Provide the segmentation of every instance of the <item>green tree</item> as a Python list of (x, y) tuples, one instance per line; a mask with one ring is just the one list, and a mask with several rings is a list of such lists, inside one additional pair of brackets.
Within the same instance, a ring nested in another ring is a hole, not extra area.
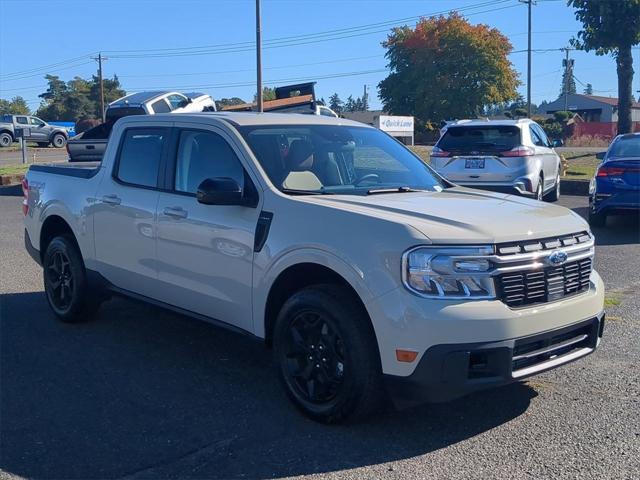
[(332, 110), (338, 114), (342, 113), (344, 109), (344, 102), (342, 101), (337, 93), (335, 93), (329, 97), (329, 106)]
[(574, 94), (577, 92), (575, 79), (573, 75), (573, 70), (565, 70), (563, 73), (561, 86), (560, 93), (561, 95), (568, 94)]
[[(57, 76), (51, 75), (45, 75), (48, 85), (47, 91), (41, 94), (42, 102), (36, 114), (46, 120), (78, 121), (88, 119), (101, 118), (100, 103), (100, 90), (99, 79), (94, 75), (89, 81), (80, 77), (75, 77), (66, 83)], [(103, 79), (105, 105), (127, 94), (121, 87), (118, 79), (115, 75), (112, 79)]]
[(593, 87), (591, 83), (587, 83), (585, 88), (584, 89), (583, 93), (587, 95), (593, 95)]
[(424, 121), (457, 118), (473, 117), (481, 113), (486, 106), (499, 104), (515, 99), (517, 95), (516, 89), (519, 84), (517, 74), (507, 56), (512, 49), (511, 42), (497, 30), (484, 25), (472, 25), (458, 13), (452, 13), (448, 17), (443, 16), (421, 19), (414, 29), (406, 26), (393, 29), (383, 45), (387, 50), (386, 54), (391, 72), (379, 85), (381, 99), (386, 110), (392, 113), (413, 115)]
[[(265, 86), (264, 88), (263, 86), (263, 101), (267, 101), (274, 100), (276, 99), (275, 90), (275, 88), (273, 88)], [(254, 102), (257, 101), (257, 95), (254, 95)]]
[(221, 110), (226, 106), (238, 105), (246, 103), (244, 100), (238, 97), (232, 97), (230, 98), (222, 98), (218, 100), (215, 101), (217, 110)]
[(20, 96), (16, 96), (10, 100), (0, 99), (0, 115), (8, 114), (27, 115), (31, 113), (30, 109), (24, 98)]
[(640, 43), (640, 0), (568, 0), (567, 4), (575, 8), (575, 16), (583, 25), (583, 29), (570, 41), (574, 47), (587, 51), (595, 51), (596, 55), (602, 55), (611, 54), (616, 60), (618, 83), (618, 133), (629, 133), (631, 128), (632, 83), (634, 71), (633, 66), (632, 47)]

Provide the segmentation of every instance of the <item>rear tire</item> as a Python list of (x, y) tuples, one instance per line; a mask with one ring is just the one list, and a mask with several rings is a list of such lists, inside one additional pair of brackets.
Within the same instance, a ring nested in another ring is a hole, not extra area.
[(553, 190), (547, 195), (546, 200), (550, 202), (555, 202), (559, 200), (560, 196), (560, 175), (558, 174)]
[(4, 132), (0, 134), (0, 146), (1, 148), (5, 148), (11, 146), (13, 142), (13, 138), (12, 137), (9, 133)]
[(543, 178), (544, 177), (540, 176), (538, 182), (535, 193), (535, 199), (539, 201), (543, 201)]
[(590, 208), (589, 213), (589, 224), (594, 227), (604, 227), (606, 224), (607, 215), (603, 213), (597, 213), (593, 212)]
[(368, 317), (356, 300), (342, 287), (335, 285), (318, 285), (305, 288), (292, 295), (285, 303), (278, 316), (274, 330), (274, 353), (280, 379), (288, 395), (298, 409), (314, 420), (327, 424), (350, 420), (362, 419), (376, 411), (381, 406), (383, 397), (382, 375), (376, 339)]
[(63, 148), (66, 144), (66, 137), (62, 134), (56, 134), (52, 137), (51, 144), (56, 148)]
[(71, 237), (64, 235), (53, 238), (47, 247), (43, 260), (43, 272), (45, 293), (50, 307), (60, 320), (67, 323), (78, 323), (88, 321), (99, 306), (98, 296), (89, 289), (85, 268), (81, 255), (75, 243)]

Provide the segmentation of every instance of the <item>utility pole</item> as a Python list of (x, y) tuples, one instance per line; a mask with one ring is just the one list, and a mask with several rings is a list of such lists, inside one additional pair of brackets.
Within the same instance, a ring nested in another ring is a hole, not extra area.
[(531, 102), (531, 88), (532, 52), (532, 5), (534, 4), (534, 0), (518, 0), (521, 2), (527, 4), (528, 16), (528, 36), (527, 59), (527, 114), (530, 118), (532, 113)]
[(103, 60), (107, 61), (107, 58), (102, 56), (100, 51), (98, 57), (92, 58), (98, 62), (98, 73), (100, 92), (100, 101), (101, 117), (103, 124), (105, 121), (105, 115), (104, 96), (103, 73), (102, 64)]
[(565, 59), (563, 60), (564, 72), (563, 90), (564, 98), (564, 111), (568, 111), (568, 99), (569, 87), (570, 81), (573, 76), (573, 60), (569, 60), (569, 53), (570, 49), (568, 47), (563, 49), (565, 52)]
[(364, 87), (363, 100), (362, 99), (363, 107), (366, 109), (364, 110), (368, 110), (368, 99), (367, 86), (365, 83)]
[(257, 79), (257, 94), (256, 99), (257, 107), (257, 111), (263, 113), (263, 98), (262, 75), (261, 52), (261, 23), (260, 0), (256, 0), (256, 57)]

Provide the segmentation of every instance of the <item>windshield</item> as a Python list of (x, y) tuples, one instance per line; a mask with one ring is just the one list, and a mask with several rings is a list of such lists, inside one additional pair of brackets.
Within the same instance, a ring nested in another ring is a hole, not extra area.
[(492, 126), (486, 126), (465, 126), (449, 127), (446, 131), (442, 138), (438, 141), (437, 146), (444, 151), (449, 152), (460, 152), (467, 153), (473, 151), (483, 152), (507, 151), (521, 144), (520, 128), (513, 126), (500, 126), (496, 125)]
[(250, 146), (257, 159), (275, 186), (285, 193), (362, 194), (418, 190), (439, 191), (448, 186), (434, 172), (404, 146), (380, 131), (372, 128), (331, 125), (277, 125), (241, 127), (240, 131)]
[(622, 137), (620, 138), (612, 144), (608, 153), (607, 158), (640, 157), (640, 134), (627, 137)]

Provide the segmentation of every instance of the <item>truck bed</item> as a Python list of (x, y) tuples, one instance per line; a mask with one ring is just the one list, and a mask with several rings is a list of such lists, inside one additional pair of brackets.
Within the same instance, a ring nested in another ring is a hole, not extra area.
[(31, 165), (29, 169), (31, 171), (44, 172), (44, 173), (68, 176), (87, 179), (96, 175), (100, 168), (101, 162), (84, 162), (80, 164), (61, 163), (39, 164)]

